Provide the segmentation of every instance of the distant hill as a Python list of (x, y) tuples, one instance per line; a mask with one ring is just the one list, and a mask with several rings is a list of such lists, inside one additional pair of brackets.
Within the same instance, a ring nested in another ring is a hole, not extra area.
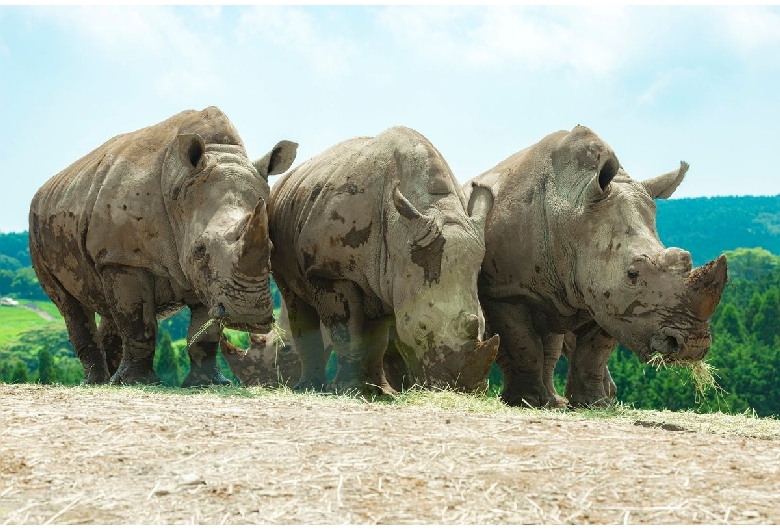
[(695, 267), (716, 258), (724, 251), (740, 248), (761, 247), (776, 255), (780, 255), (780, 195), (776, 196), (762, 196), (724, 197), (657, 200), (657, 230), (664, 245), (679, 247), (691, 252)]

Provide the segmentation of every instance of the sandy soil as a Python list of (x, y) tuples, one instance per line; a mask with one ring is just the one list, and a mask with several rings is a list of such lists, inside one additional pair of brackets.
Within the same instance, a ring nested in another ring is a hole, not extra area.
[(174, 524), (363, 523), (457, 523), (480, 524), (529, 523), (780, 523), (780, 428), (761, 438), (706, 432), (680, 426), (647, 414), (646, 420), (586, 419), (581, 415), (546, 413), (477, 413), (429, 407), (372, 404), (353, 399), (302, 398), (280, 394), (264, 394), (257, 397), (227, 397), (207, 391), (188, 395), (128, 389), (43, 387), (31, 385), (0, 385), (0, 523)]

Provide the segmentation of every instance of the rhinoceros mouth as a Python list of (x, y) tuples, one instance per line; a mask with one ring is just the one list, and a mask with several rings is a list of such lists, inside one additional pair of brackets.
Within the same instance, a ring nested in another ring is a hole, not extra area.
[(711, 345), (711, 337), (708, 328), (691, 330), (686, 333), (677, 329), (664, 327), (650, 339), (649, 348), (639, 354), (644, 363), (650, 362), (657, 352), (662, 355), (664, 360), (669, 362), (684, 361), (699, 361), (707, 354)]
[(232, 321), (228, 318), (224, 318), (221, 322), (224, 327), (234, 330), (252, 333), (264, 334), (268, 333), (272, 330), (272, 326), (274, 322), (273, 318), (263, 322), (257, 323), (249, 323)]

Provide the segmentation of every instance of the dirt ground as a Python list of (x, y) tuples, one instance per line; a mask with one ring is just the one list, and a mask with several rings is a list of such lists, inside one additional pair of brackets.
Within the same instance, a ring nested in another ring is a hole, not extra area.
[(357, 399), (306, 397), (269, 393), (245, 397), (206, 392), (187, 394), (129, 389), (47, 387), (31, 385), (0, 385), (0, 523), (117, 524), (446, 523), (487, 524), (524, 523), (564, 524), (577, 523), (737, 523), (780, 524), (780, 421), (763, 419), (764, 434), (750, 436), (713, 432), (712, 425), (691, 415), (641, 413), (640, 419), (587, 417), (581, 414), (523, 411), (477, 413), (432, 406), (399, 406), (365, 403)]

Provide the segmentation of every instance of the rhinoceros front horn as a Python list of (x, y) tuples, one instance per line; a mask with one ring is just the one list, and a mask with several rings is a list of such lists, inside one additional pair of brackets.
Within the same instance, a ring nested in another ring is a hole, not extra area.
[(246, 279), (253, 280), (266, 277), (270, 271), (270, 242), (268, 238), (268, 219), (265, 202), (261, 197), (249, 218), (240, 237), (239, 255), (234, 267), (234, 273)]
[(728, 278), (727, 273), (727, 263), (725, 255), (721, 255), (716, 259), (692, 270), (686, 279), (686, 289), (689, 295), (692, 311), (699, 319), (708, 320), (714, 313), (720, 300), (723, 289)]
[(498, 335), (494, 335), (490, 339), (477, 343), (475, 350), (467, 354), (465, 364), (458, 379), (458, 385), (468, 391), (477, 390), (482, 386), (487, 378), (488, 373), (497, 356), (500, 343), (500, 339)]

